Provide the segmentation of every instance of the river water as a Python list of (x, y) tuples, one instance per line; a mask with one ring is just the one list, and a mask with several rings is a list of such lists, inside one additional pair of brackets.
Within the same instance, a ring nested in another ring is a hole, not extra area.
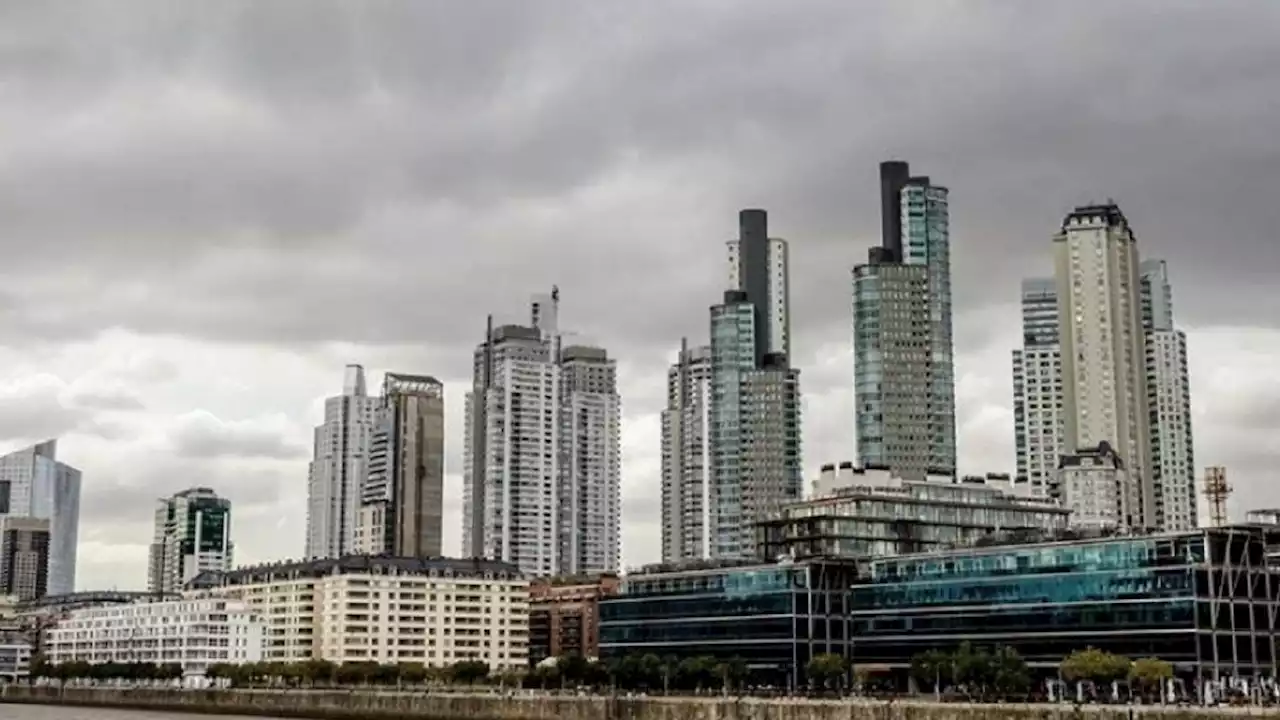
[(0, 720), (215, 720), (274, 720), (260, 716), (252, 717), (244, 716), (180, 714), (131, 710), (114, 710), (95, 708), (80, 708), (30, 705), (0, 704)]

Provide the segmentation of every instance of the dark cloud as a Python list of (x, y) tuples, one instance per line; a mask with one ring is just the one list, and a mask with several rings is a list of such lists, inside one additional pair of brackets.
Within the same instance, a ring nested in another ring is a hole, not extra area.
[[(1079, 7), (1068, 4), (723, 0), (531, 3), (497, 0), (451, 3), (230, 0), (214, 3), (24, 3), (0, 1), (0, 346), (20, 352), (36, 346), (82, 348), (113, 331), (144, 338), (177, 338), (227, 349), (280, 349), (335, 366), (334, 385), (311, 389), (308, 399), (334, 392), (342, 362), (435, 374), (450, 383), (450, 434), (460, 438), (461, 395), (487, 313), (522, 321), (529, 293), (560, 285), (563, 324), (620, 358), (628, 426), (639, 433), (662, 403), (664, 368), (682, 336), (705, 343), (708, 308), (723, 291), (723, 242), (734, 235), (739, 207), (767, 207), (773, 232), (791, 241), (794, 346), (807, 398), (805, 457), (812, 465), (850, 455), (849, 268), (864, 259), (879, 230), (876, 163), (897, 156), (951, 188), (961, 444), (979, 470), (1010, 469), (1007, 357), (1020, 278), (1050, 273), (1050, 238), (1071, 205), (1112, 197), (1130, 214), (1145, 256), (1169, 260), (1179, 321), (1191, 327), (1277, 328), (1271, 284), (1280, 263), (1280, 205), (1271, 198), (1280, 178), (1280, 4), (1244, 0), (1136, 0)], [(305, 476), (304, 399), (282, 423), (224, 422), (217, 417), (258, 417), (259, 407), (187, 404), (212, 409), (157, 431), (186, 462), (238, 457), (290, 460), (294, 486)], [(43, 393), (0, 404), (0, 438), (72, 432), (126, 440), (140, 429), (96, 416), (124, 406)], [(1260, 427), (1280, 431), (1266, 404), (1211, 384), (1197, 390), (1208, 448)], [(181, 360), (139, 353), (113, 376), (141, 401), (185, 378)], [(646, 486), (657, 436), (631, 440), (627, 481)], [(628, 512), (651, 523), (651, 501), (628, 498)], [(1255, 442), (1251, 465), (1275, 457)]]
[(305, 458), (309, 452), (306, 447), (286, 437), (277, 425), (269, 425), (252, 422), (226, 422), (207, 412), (197, 411), (179, 419), (168, 433), (169, 444), (179, 456), (191, 458), (263, 458), (284, 460)]

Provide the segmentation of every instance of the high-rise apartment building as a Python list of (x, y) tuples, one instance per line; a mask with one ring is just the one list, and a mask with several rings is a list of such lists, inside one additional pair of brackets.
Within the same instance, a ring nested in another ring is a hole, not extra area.
[(1023, 280), (1021, 296), (1023, 343), (1022, 348), (1013, 350), (1013, 382), (1016, 456), (1015, 484), (1026, 484), (1028, 493), (1035, 497), (1060, 497), (1056, 483), (1063, 430), (1061, 358), (1058, 337), (1058, 312), (1056, 282), (1050, 277)]
[(154, 539), (150, 549), (149, 590), (158, 595), (178, 594), (185, 584), (202, 571), (225, 571), (231, 569), (233, 549), (230, 537), (231, 519), (231, 504), (229, 500), (218, 496), (213, 489), (200, 487), (185, 490), (157, 501), (154, 526)]
[(667, 405), (661, 414), (662, 450), (661, 466), (662, 480), (662, 557), (664, 562), (710, 558), (710, 538), (710, 407), (712, 367), (710, 346), (691, 348), (683, 339), (677, 360), (667, 371)]
[(463, 554), (510, 562), (532, 577), (617, 571), (620, 560), (620, 399), (617, 392), (615, 363), (603, 349), (579, 345), (563, 346), (558, 320), (559, 291), (555, 288), (550, 294), (536, 296), (531, 305), (531, 324), (494, 326), (490, 317), (484, 340), (475, 350), (473, 388), (466, 399), (463, 534)]
[(429, 558), (441, 556), (443, 529), (444, 430), (443, 384), (434, 377), (387, 372), (369, 444), (366, 479), (363, 483), (355, 546), (357, 551), (363, 554)]
[(1154, 512), (1155, 527), (1164, 530), (1187, 530), (1198, 526), (1198, 492), (1194, 459), (1186, 335), (1174, 327), (1172, 295), (1166, 263), (1161, 259), (1140, 262), (1142, 319), (1144, 334), (1147, 401), (1152, 456), (1151, 475), (1155, 503)]
[(47, 593), (50, 538), (50, 520), (0, 514), (0, 596), (10, 596), (22, 601), (43, 597)]
[(1151, 481), (1151, 457), (1138, 254), (1135, 237), (1125, 216), (1114, 203), (1078, 207), (1067, 215), (1054, 241), (1063, 391), (1063, 416), (1062, 455), (1072, 455), (1107, 444), (1114, 453), (1116, 464), (1124, 469), (1124, 482), (1118, 484), (1120, 495), (1114, 505), (1120, 514), (1115, 525), (1133, 528), (1152, 528), (1156, 522), (1154, 488)]
[(738, 266), (728, 277), (738, 284), (725, 292), (723, 302), (710, 308), (710, 406), (709, 410), (710, 492), (708, 545), (712, 558), (751, 557), (755, 552), (755, 524), (785, 504), (802, 498), (799, 371), (791, 367), (789, 356), (786, 247), (785, 241), (768, 237), (766, 211), (748, 208), (739, 214), (739, 239), (729, 246)]
[(927, 176), (912, 176), (906, 162), (892, 161), (880, 165), (882, 212), (882, 243), (870, 250), (868, 262), (853, 269), (856, 434), (860, 466), (882, 467), (907, 480), (922, 480), (929, 475), (956, 475), (956, 442), (948, 189), (933, 184)]
[(367, 395), (364, 369), (359, 365), (348, 365), (345, 370), (343, 394), (326, 399), (324, 422), (314, 430), (314, 456), (309, 468), (306, 556), (310, 558), (335, 558), (355, 552), (355, 535), (367, 465), (370, 441), (379, 399)]
[(47, 577), (47, 595), (61, 595), (73, 592), (75, 584), (81, 481), (81, 471), (56, 460), (56, 439), (41, 443), (0, 457), (0, 483), (8, 487), (8, 515), (49, 520), (49, 541)]

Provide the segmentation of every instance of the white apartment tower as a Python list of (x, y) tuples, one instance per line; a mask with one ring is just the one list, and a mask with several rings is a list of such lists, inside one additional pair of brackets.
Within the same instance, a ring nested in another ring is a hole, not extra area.
[(1078, 207), (1067, 215), (1054, 241), (1063, 384), (1063, 421), (1062, 454), (1071, 455), (1109, 444), (1125, 471), (1115, 506), (1120, 515), (1115, 525), (1138, 529), (1154, 527), (1156, 520), (1154, 487), (1152, 483), (1144, 336), (1142, 324), (1140, 281), (1136, 240), (1125, 216), (1114, 203)]
[(0, 509), (5, 515), (47, 520), (49, 537), (46, 591), (48, 595), (61, 595), (73, 592), (75, 584), (81, 485), (81, 471), (56, 460), (56, 439), (44, 442), (0, 457)]
[(1058, 337), (1059, 328), (1056, 284), (1052, 278), (1025, 279), (1022, 284), (1021, 301), (1023, 344), (1021, 348), (1013, 350), (1013, 383), (1015, 426), (1016, 468), (1015, 484), (1024, 485), (1028, 495), (1035, 497), (1061, 497), (1056, 480), (1064, 428), (1061, 359)]
[[(761, 309), (763, 321), (767, 327), (767, 341), (766, 352), (790, 357), (789, 272), (788, 242), (779, 238), (767, 238), (767, 253), (764, 259), (767, 270), (763, 275), (767, 278), (765, 307)], [(740, 289), (744, 287), (743, 258), (742, 254), (743, 240), (739, 238), (726, 242), (727, 254), (727, 276), (729, 289)], [(748, 268), (752, 261), (748, 260)]]
[(1198, 526), (1198, 488), (1194, 459), (1186, 338), (1185, 334), (1174, 327), (1172, 297), (1166, 263), (1162, 260), (1148, 260), (1140, 263), (1142, 319), (1145, 336), (1145, 360), (1152, 459), (1151, 474), (1155, 500), (1155, 526), (1163, 530), (1185, 530)]
[(363, 366), (347, 365), (345, 372), (343, 394), (325, 400), (324, 422), (315, 429), (313, 458), (309, 467), (306, 556), (310, 558), (337, 558), (354, 552), (356, 531), (361, 503), (362, 488), (367, 472), (368, 453), (380, 399), (368, 396)]
[(223, 572), (231, 569), (233, 547), (230, 539), (231, 503), (208, 488), (192, 488), (158, 500), (155, 514), (154, 539), (150, 549), (149, 591), (166, 595), (179, 593), (185, 584), (203, 571)]
[(620, 399), (617, 392), (615, 363), (601, 347), (563, 346), (558, 323), (558, 288), (533, 299), (530, 325), (487, 325), (486, 338), (475, 350), (473, 389), (466, 399), (463, 534), (463, 554), (511, 563), (528, 575), (539, 576), (617, 571), (620, 561)]
[(711, 505), (710, 452), (710, 392), (712, 369), (710, 345), (692, 348), (682, 339), (679, 356), (667, 373), (667, 405), (661, 414), (662, 450), (661, 466), (662, 490), (662, 562), (709, 558), (711, 551), (709, 530)]

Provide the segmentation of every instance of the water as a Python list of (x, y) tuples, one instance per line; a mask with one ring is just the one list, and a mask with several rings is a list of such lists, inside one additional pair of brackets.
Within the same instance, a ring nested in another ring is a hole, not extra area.
[(259, 716), (238, 716), (156, 712), (151, 712), (132, 710), (115, 710), (107, 709), (5, 704), (0, 704), (0, 720), (212, 720), (216, 718), (223, 720), (276, 720), (272, 718)]

